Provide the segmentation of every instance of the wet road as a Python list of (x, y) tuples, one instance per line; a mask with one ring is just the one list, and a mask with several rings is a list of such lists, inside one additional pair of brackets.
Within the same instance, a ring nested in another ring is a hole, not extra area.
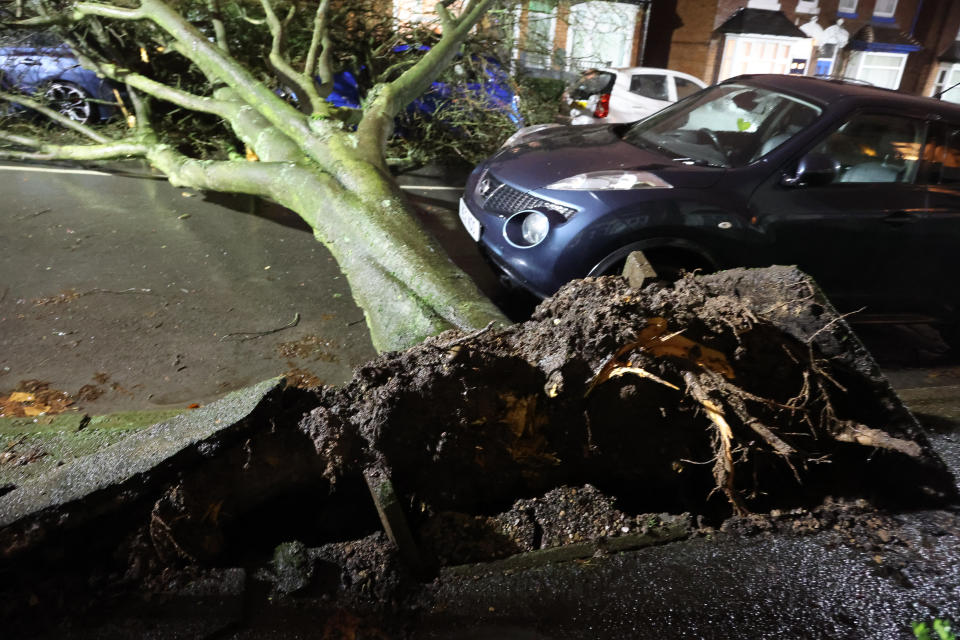
[[(359, 313), (335, 264), (302, 223), (287, 212), (242, 198), (214, 197), (174, 188), (162, 180), (92, 173), (52, 173), (0, 168), (0, 184), (5, 200), (0, 218), (0, 393), (31, 377), (74, 393), (89, 385), (88, 411), (204, 403), (233, 388), (296, 369), (333, 384), (349, 377), (352, 367), (374, 355)], [(954, 519), (939, 512), (898, 513), (898, 542), (883, 555), (849, 545), (839, 532), (803, 536), (705, 537), (617, 556), (529, 571), (480, 573), (468, 580), (438, 580), (438, 608), (424, 617), (418, 638), (910, 638), (909, 621), (947, 617), (960, 621), (960, 547)], [(921, 327), (864, 327), (858, 331), (908, 405), (930, 430), (935, 446), (955, 472), (960, 470), (960, 364), (949, 360), (935, 330)], [(456, 220), (457, 187), (450, 177), (422, 172), (404, 178), (428, 225), (488, 294), (503, 295)]]

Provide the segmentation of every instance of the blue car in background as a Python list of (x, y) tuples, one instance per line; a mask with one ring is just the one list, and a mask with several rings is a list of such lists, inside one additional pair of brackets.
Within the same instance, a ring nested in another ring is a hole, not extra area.
[[(404, 115), (433, 117), (438, 111), (450, 109), (461, 99), (481, 104), (484, 108), (498, 111), (506, 116), (517, 129), (525, 125), (520, 112), (520, 100), (513, 88), (509, 76), (496, 60), (488, 58), (472, 58), (469, 63), (457, 62), (454, 67), (454, 73), (463, 77), (464, 82), (452, 83), (436, 80), (425, 93), (408, 105)], [(364, 93), (356, 73), (348, 69), (335, 73), (331, 90), (325, 98), (327, 102), (337, 107), (360, 109)], [(413, 49), (405, 44), (393, 49), (396, 54)], [(291, 91), (280, 91), (281, 95), (297, 100)], [(421, 52), (427, 51), (430, 47), (422, 46), (416, 49)], [(398, 129), (402, 135), (406, 133), (402, 124)]]
[[(510, 83), (508, 75), (495, 63), (489, 62), (482, 67), (485, 78), (454, 85), (450, 83), (439, 81), (433, 82), (429, 90), (410, 104), (405, 112), (409, 115), (421, 115), (432, 116), (447, 103), (455, 102), (462, 97), (480, 102), (487, 106), (504, 114), (518, 129), (523, 126), (524, 122), (519, 110), (520, 102)], [(343, 71), (335, 74), (332, 91), (325, 99), (336, 107), (361, 108), (361, 90), (355, 74), (349, 71)]]
[[(63, 44), (40, 44), (36, 40), (9, 46), (0, 47), (0, 87), (3, 91), (26, 94), (44, 102), (61, 114), (79, 123), (88, 124), (107, 120), (116, 113), (115, 85), (97, 76), (94, 71), (84, 68), (70, 48)], [(10, 111), (22, 111), (22, 107), (11, 105)]]

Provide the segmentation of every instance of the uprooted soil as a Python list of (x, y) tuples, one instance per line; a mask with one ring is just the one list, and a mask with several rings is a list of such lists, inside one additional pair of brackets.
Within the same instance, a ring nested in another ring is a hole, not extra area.
[[(441, 335), (412, 350), (378, 359), (363, 367), (346, 386), (322, 391), (320, 404), (304, 423), (326, 465), (328, 480), (370, 468), (380, 468), (411, 501), (436, 509), (494, 510), (508, 506), (517, 495), (535, 495), (563, 484), (592, 483), (644, 511), (689, 510), (719, 516), (816, 503), (826, 494), (943, 498), (953, 486), (918, 425), (896, 398), (869, 355), (809, 279), (789, 268), (738, 270), (681, 280), (674, 286), (630, 290), (620, 278), (589, 280), (568, 287), (538, 308), (529, 322), (501, 331)], [(890, 468), (896, 467), (898, 482), (890, 482)]]
[[(398, 637), (431, 603), (429, 579), (448, 566), (509, 560), (517, 554), (587, 546), (563, 560), (723, 530), (727, 536), (765, 532), (781, 535), (830, 529), (858, 544), (881, 547), (896, 538), (895, 526), (878, 513), (956, 503), (955, 481), (862, 346), (810, 280), (792, 268), (771, 268), (686, 277), (674, 285), (630, 289), (620, 277), (574, 282), (538, 308), (529, 322), (507, 328), (442, 334), (409, 351), (384, 355), (357, 370), (344, 387), (288, 391), (286, 408), (266, 421), (258, 435), (235, 445), (214, 446), (190, 467), (171, 470), (152, 495), (77, 534), (45, 536), (44, 550), (17, 548), (0, 533), (12, 568), (50, 556), (51, 539), (61, 559), (74, 553), (82, 539), (86, 556), (76, 567), (36, 567), (29, 597), (55, 611), (88, 611), (63, 593), (95, 586), (123, 603), (137, 593), (168, 592), (222, 567), (247, 566), (258, 588), (324, 611), (340, 625), (344, 609), (375, 623), (359, 637)], [(387, 486), (399, 510), (387, 527), (400, 550), (382, 532), (366, 484), (375, 492)], [(12, 594), (2, 609), (9, 616), (29, 602)]]

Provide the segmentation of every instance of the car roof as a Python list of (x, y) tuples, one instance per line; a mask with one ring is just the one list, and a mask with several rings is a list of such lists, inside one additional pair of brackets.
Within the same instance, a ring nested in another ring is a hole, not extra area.
[(596, 70), (622, 74), (645, 73), (677, 76), (694, 80), (699, 84), (703, 86), (708, 86), (705, 82), (699, 78), (690, 74), (670, 69), (663, 68), (638, 66), (636, 67), (615, 67), (599, 68)]
[(924, 110), (953, 118), (960, 119), (960, 105), (928, 97), (917, 96), (883, 88), (840, 80), (826, 79), (806, 76), (775, 74), (755, 74), (738, 76), (724, 81), (724, 83), (747, 83), (762, 87), (780, 91), (826, 104), (842, 100), (851, 100), (859, 103), (913, 111)]

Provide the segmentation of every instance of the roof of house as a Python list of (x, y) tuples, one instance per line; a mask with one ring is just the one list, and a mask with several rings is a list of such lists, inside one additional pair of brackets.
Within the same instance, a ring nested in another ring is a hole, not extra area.
[(802, 38), (809, 37), (796, 26), (780, 11), (745, 8), (740, 8), (716, 30), (724, 33), (769, 35)]

